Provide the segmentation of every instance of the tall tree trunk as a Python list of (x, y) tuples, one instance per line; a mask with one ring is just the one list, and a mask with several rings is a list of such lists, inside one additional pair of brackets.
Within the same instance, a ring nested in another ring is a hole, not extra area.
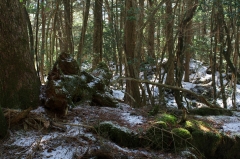
[[(221, 0), (218, 0), (218, 13), (217, 15), (218, 19), (217, 24), (219, 32), (218, 33), (218, 41), (220, 45), (219, 47), (218, 45), (219, 49), (220, 56), (219, 63), (219, 70), (220, 82), (221, 90), (223, 105), (224, 108), (227, 108), (226, 98), (225, 91), (225, 86), (223, 82), (222, 72), (223, 64), (223, 59), (224, 43), (224, 26), (223, 28), (224, 24), (224, 13), (222, 4)], [(228, 39), (229, 41), (230, 43), (230, 39)], [(228, 47), (230, 47), (229, 45)]]
[(95, 0), (94, 13), (94, 25), (93, 42), (93, 55), (92, 66), (94, 69), (101, 60), (102, 62), (102, 51), (103, 37), (102, 39), (103, 33), (103, 23), (102, 10), (103, 0)]
[[(25, 109), (31, 107), (35, 107), (38, 105), (39, 95), (40, 82), (35, 69), (33, 60), (30, 55), (29, 42), (27, 31), (27, 23), (24, 18), (23, 7), (18, 0), (5, 0), (0, 2), (0, 7), (1, 5), (0, 14), (1, 14), (0, 19), (0, 61), (1, 65), (0, 70), (0, 106), (6, 108), (10, 108)], [(2, 122), (2, 117), (0, 117), (0, 122)], [(1, 128), (4, 125), (0, 125)]]
[(37, 72), (37, 73), (39, 77), (39, 61), (38, 46), (38, 37), (39, 25), (38, 27), (39, 21), (39, 0), (37, 0), (37, 4), (36, 19), (36, 25), (35, 40), (35, 54), (36, 62), (35, 60)]
[(89, 14), (90, 2), (90, 0), (87, 0), (86, 3), (83, 15), (83, 26), (82, 24), (80, 39), (78, 47), (77, 62), (78, 60), (80, 68), (81, 70), (82, 60), (83, 48), (84, 44), (86, 31), (87, 27), (87, 23)]
[[(154, 50), (154, 41), (155, 25), (155, 18), (153, 17), (155, 17), (154, 15), (150, 21), (149, 20), (148, 33), (148, 42), (147, 46), (148, 50), (148, 55), (151, 59), (155, 59), (156, 58)], [(152, 8), (153, 8), (154, 0), (148, 0), (149, 2), (149, 7)]]
[(71, 4), (72, 4), (70, 0), (63, 0), (64, 7), (64, 11), (65, 27), (65, 32), (66, 38), (64, 45), (64, 51), (65, 51), (72, 54), (74, 53), (74, 47), (72, 33), (72, 11), (71, 7), (72, 8)]
[[(177, 63), (176, 66), (176, 86), (178, 87), (182, 87), (181, 82), (182, 82), (184, 67), (183, 68), (184, 51), (184, 47), (185, 43), (186, 35), (185, 36), (186, 27), (191, 20), (192, 19), (197, 7), (198, 1), (199, 0), (195, 0), (195, 2), (193, 6), (189, 9), (186, 11), (185, 15), (181, 21), (179, 25), (178, 36), (178, 40), (176, 56)], [(177, 90), (173, 92), (175, 93), (174, 94), (175, 100), (177, 104), (179, 109), (181, 109), (183, 108), (182, 99), (182, 92), (181, 92)]]
[[(189, 21), (188, 25), (187, 23), (185, 34), (186, 40), (185, 48), (186, 46), (185, 53), (185, 71), (184, 80), (185, 82), (189, 82), (189, 67), (191, 55), (191, 51), (192, 39), (193, 35), (192, 37), (193, 33), (192, 35), (192, 21), (193, 20)], [(193, 0), (188, 0), (187, 3), (187, 11), (189, 8), (190, 10), (193, 4)]]
[(174, 45), (173, 34), (174, 17), (172, 11), (172, 2), (173, 1), (169, 0), (167, 1), (166, 2), (166, 16), (167, 14), (166, 21), (166, 41), (168, 57), (168, 61), (165, 69), (167, 73), (166, 81), (165, 83), (169, 85), (174, 85), (174, 62), (175, 56), (173, 52)]
[(41, 56), (40, 61), (41, 59), (40, 64), (40, 81), (43, 83), (45, 83), (44, 78), (44, 65), (45, 59), (44, 61), (45, 55), (45, 29), (46, 19), (44, 7), (44, 2), (45, 4), (44, 0), (42, 0), (41, 4), (42, 3), (41, 7), (42, 5), (41, 9), (43, 10), (41, 10), (42, 22), (42, 41), (40, 55), (41, 55), (40, 58)]
[[(138, 76), (137, 72), (135, 68), (135, 61), (134, 59), (136, 58), (134, 53), (135, 53), (136, 32), (136, 16), (134, 10), (135, 8), (136, 10), (136, 1), (134, 0), (129, 0), (125, 2), (126, 8), (126, 14), (125, 33), (125, 51), (128, 69), (128, 73), (129, 77), (136, 78), (138, 78)], [(126, 86), (126, 88), (125, 101), (134, 107), (140, 107), (141, 105), (141, 101), (140, 97), (139, 86), (137, 82), (131, 81), (127, 81)]]

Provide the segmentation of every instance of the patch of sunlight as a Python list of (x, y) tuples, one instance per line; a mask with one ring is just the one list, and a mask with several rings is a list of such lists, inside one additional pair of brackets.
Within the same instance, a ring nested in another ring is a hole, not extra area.
[(204, 131), (207, 132), (211, 131), (210, 130), (210, 129), (203, 125), (199, 125), (199, 128)]

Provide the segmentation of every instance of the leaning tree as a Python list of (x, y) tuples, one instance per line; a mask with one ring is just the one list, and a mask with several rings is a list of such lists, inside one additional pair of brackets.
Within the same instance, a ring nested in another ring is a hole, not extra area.
[[(0, 3), (0, 65), (1, 63), (0, 72), (0, 108), (7, 108), (28, 109), (26, 108), (37, 106), (39, 95), (40, 81), (37, 75), (34, 65), (33, 59), (30, 53), (26, 19), (23, 10), (23, 5), (17, 0), (1, 0)], [(6, 129), (4, 122), (4, 117), (1, 109), (0, 112), (0, 137), (5, 135)]]

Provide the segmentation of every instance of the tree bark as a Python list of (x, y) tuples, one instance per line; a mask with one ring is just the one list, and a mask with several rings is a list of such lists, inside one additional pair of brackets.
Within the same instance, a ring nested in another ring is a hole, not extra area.
[[(189, 71), (189, 67), (191, 55), (191, 51), (192, 39), (192, 20), (190, 20), (187, 25), (186, 28), (185, 35), (186, 41), (185, 48), (186, 46), (185, 53), (185, 69), (184, 80), (185, 82), (189, 82), (189, 76), (190, 72)], [(193, 1), (192, 0), (188, 0), (187, 3), (187, 9), (191, 9), (192, 5), (193, 5)]]
[(173, 33), (174, 17), (172, 11), (172, 2), (170, 1), (166, 1), (166, 15), (167, 13), (166, 22), (166, 39), (167, 45), (166, 43), (168, 56), (168, 61), (166, 65), (165, 69), (167, 73), (166, 81), (165, 83), (169, 85), (174, 85), (174, 64), (175, 54), (173, 53), (174, 43), (173, 37)]
[(29, 42), (27, 31), (27, 23), (25, 20), (22, 5), (19, 1), (13, 0), (2, 0), (0, 3), (0, 36), (0, 61), (1, 65), (0, 70), (0, 103), (1, 107), (8, 108), (24, 109), (37, 106), (39, 98), (39, 94), (40, 82), (35, 69), (34, 66), (33, 60), (30, 55)]
[[(136, 1), (134, 0), (129, 0), (125, 2), (126, 8), (126, 14), (125, 33), (125, 51), (128, 69), (127, 72), (128, 72), (128, 76), (132, 78), (138, 78), (138, 72), (135, 67), (136, 58), (135, 56), (135, 52), (136, 32), (136, 15), (134, 9), (136, 9)], [(127, 81), (126, 86), (125, 102), (129, 103), (131, 106), (136, 107), (140, 107), (141, 105), (141, 100), (140, 96), (139, 87), (138, 83), (134, 81)]]
[(102, 10), (103, 0), (95, 0), (94, 13), (94, 25), (93, 42), (93, 54), (92, 67), (93, 69), (96, 68), (97, 64), (101, 61), (102, 61), (102, 51), (103, 37), (102, 39), (103, 31), (103, 27)]
[(77, 60), (79, 63), (80, 69), (81, 71), (82, 59), (83, 49), (85, 38), (86, 31), (87, 27), (87, 23), (89, 14), (90, 2), (90, 0), (87, 0), (86, 2), (85, 9), (83, 15), (84, 15), (83, 20), (83, 25), (81, 29), (81, 33), (80, 38), (78, 49)]
[(69, 52), (67, 53), (73, 54), (74, 52), (74, 47), (72, 33), (72, 11), (71, 6), (72, 8), (71, 3), (73, 3), (69, 0), (63, 0), (64, 7), (64, 11), (65, 25), (65, 30), (66, 38), (64, 45), (64, 51)]

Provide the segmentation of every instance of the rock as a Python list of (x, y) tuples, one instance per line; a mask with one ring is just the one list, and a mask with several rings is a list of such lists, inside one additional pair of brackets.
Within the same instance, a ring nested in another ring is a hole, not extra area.
[(174, 139), (174, 145), (177, 147), (182, 147), (180, 148), (188, 146), (191, 140), (192, 140), (192, 136), (190, 132), (186, 129), (182, 128), (173, 128), (172, 131)]
[(105, 106), (112, 107), (117, 107), (117, 102), (109, 92), (107, 88), (108, 88), (112, 75), (106, 64), (102, 63), (98, 64), (96, 69), (92, 71), (92, 74), (84, 71), (79, 73), (79, 68), (76, 61), (67, 53), (63, 52), (60, 55), (48, 76), (48, 80), (45, 91), (42, 95), (41, 100), (45, 105), (47, 109), (61, 116), (66, 115), (67, 109), (75, 106), (74, 102), (75, 103), (89, 101), (93, 105)]
[(99, 93), (97, 93), (93, 94), (92, 101), (94, 103), (95, 103), (100, 106), (113, 107), (117, 107), (118, 102), (114, 98), (110, 93), (107, 92), (103, 94)]
[(104, 136), (104, 137), (108, 138), (114, 142), (120, 145), (121, 146), (134, 148), (132, 147), (138, 147), (139, 145), (139, 141), (137, 135), (132, 132), (132, 131), (125, 127), (120, 126), (111, 122), (112, 121), (104, 121), (106, 122), (101, 122), (97, 127), (96, 125), (96, 129), (100, 135)]
[(69, 105), (73, 105), (71, 101), (71, 97), (68, 92), (63, 85), (63, 84), (60, 79), (56, 81), (52, 80), (48, 82), (46, 90), (46, 96), (45, 107), (52, 111), (53, 112), (58, 114), (62, 116), (62, 115), (66, 115), (66, 113), (69, 107), (72, 107)]
[(110, 70), (106, 64), (107, 63), (101, 62), (97, 65), (96, 69), (93, 70), (92, 73), (94, 76), (102, 80), (104, 85), (107, 86), (109, 86), (110, 82), (111, 77), (112, 79), (112, 74)]

